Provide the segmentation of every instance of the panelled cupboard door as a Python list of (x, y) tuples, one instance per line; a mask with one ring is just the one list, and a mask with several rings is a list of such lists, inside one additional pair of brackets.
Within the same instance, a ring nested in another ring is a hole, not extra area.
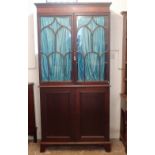
[(70, 141), (75, 138), (74, 137), (73, 129), (74, 123), (74, 118), (75, 106), (76, 106), (74, 102), (75, 98), (75, 94), (73, 89), (69, 88), (68, 89), (64, 88), (41, 88), (41, 99), (42, 119), (42, 138), (43, 140), (58, 141)]
[(79, 137), (81, 141), (91, 141), (95, 140), (99, 141), (108, 140), (108, 135), (107, 131), (109, 118), (108, 115), (107, 109), (109, 109), (109, 105), (107, 104), (109, 99), (108, 94), (109, 96), (109, 88), (105, 88), (103, 87), (101, 88), (90, 88), (80, 89), (82, 88), (77, 89), (78, 95), (78, 102), (79, 120), (79, 127), (80, 137)]

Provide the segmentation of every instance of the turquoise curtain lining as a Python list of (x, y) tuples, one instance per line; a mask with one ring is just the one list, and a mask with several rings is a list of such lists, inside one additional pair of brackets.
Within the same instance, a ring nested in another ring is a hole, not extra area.
[(103, 81), (105, 78), (104, 79), (105, 62), (105, 55), (104, 53), (106, 52), (105, 45), (105, 38), (104, 21), (104, 17), (102, 16), (96, 17), (82, 16), (78, 16), (77, 21), (77, 25), (78, 31), (77, 38), (78, 56), (78, 80), (81, 81)]
[(41, 54), (42, 52), (41, 59), (41, 64), (42, 68), (41, 69), (42, 81), (67, 81), (71, 80), (72, 61), (71, 58), (71, 25), (70, 18), (68, 17), (41, 17)]
[[(41, 75), (42, 81), (71, 81), (72, 79), (71, 74), (72, 66), (71, 31), (71, 18), (68, 16), (63, 16), (61, 17), (41, 17)], [(77, 19), (77, 70), (78, 74), (77, 81), (101, 81), (105, 80), (104, 72), (105, 68), (105, 53), (106, 51), (105, 46), (106, 44), (105, 39), (104, 20), (104, 16), (78, 16)]]

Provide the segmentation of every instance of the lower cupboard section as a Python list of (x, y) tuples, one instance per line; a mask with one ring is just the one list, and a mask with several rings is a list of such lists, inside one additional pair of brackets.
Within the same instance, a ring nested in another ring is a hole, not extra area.
[(52, 145), (63, 145), (84, 144), (89, 145), (87, 144), (93, 145), (91, 144), (103, 145), (107, 151), (110, 151), (109, 130), (109, 86), (103, 86), (93, 87), (89, 86), (85, 87), (73, 87), (75, 86), (67, 87), (57, 87), (51, 86), (53, 87), (40, 87), (41, 99), (41, 109), (42, 131), (41, 152), (43, 152), (46, 147)]

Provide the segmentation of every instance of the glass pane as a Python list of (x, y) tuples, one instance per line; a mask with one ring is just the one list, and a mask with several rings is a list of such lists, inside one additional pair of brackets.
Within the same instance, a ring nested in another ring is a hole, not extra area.
[(68, 16), (61, 17), (55, 16), (51, 17), (41, 17), (41, 66), (41, 77), (42, 81), (70, 81), (71, 79), (72, 62), (71, 55), (71, 50), (72, 52), (71, 45), (71, 18)]
[(78, 77), (78, 81), (101, 81), (105, 80), (105, 76), (104, 72), (105, 68), (105, 64), (106, 44), (106, 39), (105, 34), (106, 30), (105, 21), (105, 17), (103, 16), (78, 16), (77, 19), (77, 59)]

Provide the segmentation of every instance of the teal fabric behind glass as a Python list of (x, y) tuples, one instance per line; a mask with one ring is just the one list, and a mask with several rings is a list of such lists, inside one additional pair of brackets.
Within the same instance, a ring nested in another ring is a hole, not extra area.
[(105, 44), (105, 30), (104, 23), (105, 25), (105, 20), (104, 16), (78, 16), (77, 19), (77, 30), (78, 28), (77, 37), (77, 59), (78, 65), (78, 81), (101, 81), (105, 80), (104, 72), (105, 68), (105, 51), (106, 53)]
[(70, 81), (71, 79), (72, 62), (71, 49), (71, 20), (69, 16), (57, 17), (52, 16), (54, 17), (41, 17), (40, 23), (41, 27), (41, 73), (41, 77), (42, 81)]

